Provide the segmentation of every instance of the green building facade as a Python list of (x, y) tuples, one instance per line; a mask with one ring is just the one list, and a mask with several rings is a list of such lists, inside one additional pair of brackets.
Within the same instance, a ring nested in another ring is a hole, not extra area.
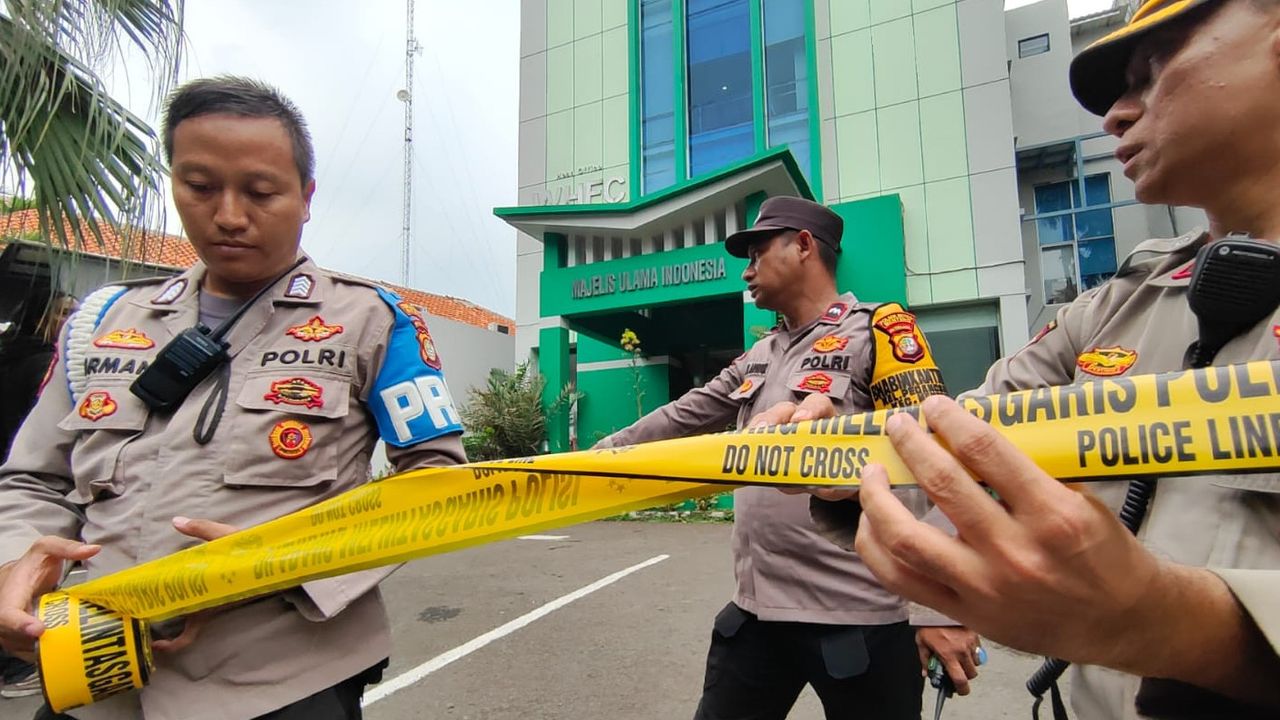
[[(954, 392), (973, 386), (1004, 347), (1015, 347), (1027, 338), (1027, 319), (1002, 2), (969, 0), (526, 0), (522, 2), (519, 205), (494, 211), (518, 231), (516, 360), (533, 359), (548, 381), (548, 397), (571, 383), (583, 396), (572, 411), (555, 414), (550, 450), (582, 447), (711, 378), (777, 321), (773, 314), (754, 308), (739, 278), (746, 262), (729, 256), (720, 245), (727, 235), (752, 223), (762, 200), (773, 195), (796, 195), (824, 202), (847, 221), (837, 282), (864, 301), (903, 301), (916, 311)], [(640, 354), (625, 352), (618, 341), (626, 328), (641, 340)]]

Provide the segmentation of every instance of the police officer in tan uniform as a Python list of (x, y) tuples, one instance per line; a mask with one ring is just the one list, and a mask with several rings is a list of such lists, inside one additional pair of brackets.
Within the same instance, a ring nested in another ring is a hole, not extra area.
[[(68, 323), (43, 393), (0, 473), (0, 641), (8, 651), (29, 652), (44, 628), (29, 614), (33, 600), (56, 586), (68, 561), (82, 560), (90, 579), (121, 570), (212, 538), (296, 511), (370, 481), (369, 457), (380, 435), (397, 470), (463, 463), (459, 424), (428, 329), (416, 309), (373, 285), (321, 269), (298, 250), (314, 187), (312, 143), (298, 109), (274, 89), (247, 79), (223, 77), (186, 84), (170, 98), (165, 120), (165, 148), (171, 164), (174, 202), (201, 262), (175, 279), (137, 282), (96, 291)], [(377, 570), (322, 580), (159, 627), (157, 668), (147, 687), (70, 712), (77, 718), (218, 719), (253, 718), (357, 718), (363, 686), (377, 679), (390, 651), (388, 623), (377, 584), (390, 570)], [(198, 324), (226, 331), (227, 358), (174, 407), (164, 410), (134, 390), (176, 338)], [(45, 707), (37, 717), (56, 717)]]
[[(732, 547), (737, 588), (733, 599), (716, 618), (698, 718), (709, 720), (785, 718), (805, 684), (812, 684), (830, 717), (919, 718), (921, 703), (921, 664), (905, 601), (876, 582), (856, 554), (832, 546), (817, 535), (809, 519), (808, 497), (762, 488), (736, 490)], [(843, 413), (912, 404), (946, 389), (914, 316), (895, 303), (869, 304), (835, 290), (835, 271), (843, 229), (842, 219), (826, 207), (800, 198), (774, 197), (763, 203), (756, 226), (726, 239), (727, 251), (751, 260), (742, 277), (758, 307), (778, 311), (784, 322), (712, 380), (601, 441), (597, 447), (642, 443), (720, 429), (733, 420), (742, 429), (760, 412), (820, 394)], [(952, 663), (962, 687), (976, 673), (971, 660), (976, 637), (962, 629), (922, 629), (924, 654), (936, 650)], [(850, 477), (857, 464), (826, 462), (832, 477)]]
[[(1280, 479), (1275, 475), (1162, 478), (1156, 486), (1135, 540), (1114, 516), (1128, 493), (1125, 483), (1090, 485), (1091, 494), (1074, 492), (1053, 482), (991, 430), (946, 401), (930, 400), (924, 411), (955, 457), (909, 423), (894, 423), (889, 434), (925, 489), (959, 528), (960, 538), (947, 537), (918, 522), (887, 491), (882, 472), (871, 468), (860, 496), (865, 510), (855, 546), (886, 585), (963, 621), (1003, 643), (1076, 661), (1071, 702), (1080, 718), (1197, 717), (1280, 717)], [(1122, 264), (1114, 279), (1071, 302), (1030, 344), (993, 366), (979, 393), (991, 393), (1182, 369), (1199, 354), (1188, 349), (1236, 320), (1237, 313), (1198, 318), (1187, 299), (1200, 248), (1210, 243), (1216, 255), (1232, 233), (1280, 242), (1280, 10), (1274, 0), (1148, 0), (1125, 27), (1077, 55), (1070, 70), (1073, 90), (1086, 109), (1105, 116), (1104, 128), (1121, 140), (1116, 154), (1142, 202), (1201, 206), (1210, 218), (1209, 231), (1142, 243)], [(1215, 365), (1280, 358), (1280, 312), (1268, 304), (1211, 358)], [(1242, 306), (1273, 292), (1274, 287), (1250, 287), (1242, 273), (1234, 287)], [(1005, 506), (998, 505), (968, 480), (972, 474), (999, 490)]]

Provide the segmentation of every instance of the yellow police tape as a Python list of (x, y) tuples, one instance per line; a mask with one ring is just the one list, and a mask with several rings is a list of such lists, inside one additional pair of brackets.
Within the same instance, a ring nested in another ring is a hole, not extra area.
[[(867, 463), (883, 464), (896, 486), (914, 482), (883, 433), (886, 418), (895, 411), (919, 416), (918, 408), (902, 408), (759, 429), (639, 445), (407, 472), (364, 486), (277, 520), (43, 597), (38, 610), (47, 628), (39, 646), (47, 699), (57, 712), (144, 685), (151, 668), (145, 622), (178, 616), (291, 587), (310, 580), (381, 566), (747, 485), (856, 485)], [(1280, 360), (1157, 375), (1125, 377), (965, 400), (966, 407), (1015, 443), (1052, 476), (1065, 480), (1097, 480), (1133, 476), (1241, 473), (1280, 470)]]

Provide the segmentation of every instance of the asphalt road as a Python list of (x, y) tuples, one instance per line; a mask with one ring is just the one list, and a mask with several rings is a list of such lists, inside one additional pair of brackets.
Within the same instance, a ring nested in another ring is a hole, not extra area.
[[(444, 719), (449, 720), (689, 719), (699, 697), (711, 619), (732, 593), (732, 577), (728, 546), (730, 526), (603, 521), (557, 531), (547, 539), (514, 540), (411, 563), (383, 584), (393, 622), (395, 650), (382, 686), (369, 690), (365, 715), (372, 720)], [(1028, 718), (1030, 702), (1022, 685), (1039, 661), (989, 645), (991, 658), (972, 696), (950, 700), (943, 715), (950, 720)], [(35, 700), (0, 700), (0, 719), (26, 720), (35, 712)], [(823, 716), (817, 697), (807, 690), (789, 717), (793, 720), (820, 720)], [(925, 718), (932, 718), (935, 693), (926, 687)]]

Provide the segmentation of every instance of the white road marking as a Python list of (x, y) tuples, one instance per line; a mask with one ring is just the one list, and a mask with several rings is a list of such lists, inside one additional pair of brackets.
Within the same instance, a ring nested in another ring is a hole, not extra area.
[(541, 541), (557, 541), (566, 540), (571, 537), (567, 535), (543, 535), (536, 534), (532, 535), (520, 536), (516, 539), (522, 540)]
[(429, 675), (501, 638), (526, 626), (558, 609), (614, 583), (629, 575), (668, 559), (670, 555), (662, 554), (609, 575), (577, 590), (549, 602), (464, 644), (447, 651), (400, 675), (373, 687), (365, 693), (361, 707), (367, 707), (422, 680)]

